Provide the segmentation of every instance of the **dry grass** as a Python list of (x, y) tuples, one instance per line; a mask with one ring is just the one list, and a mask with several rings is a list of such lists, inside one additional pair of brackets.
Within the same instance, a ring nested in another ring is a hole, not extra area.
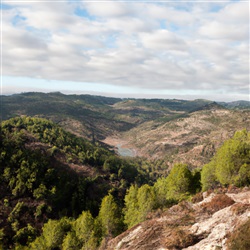
[(189, 246), (193, 245), (199, 241), (199, 240), (196, 236), (185, 230), (178, 228), (173, 228), (169, 233), (162, 241), (162, 245), (168, 249), (182, 249)]
[(193, 202), (191, 203), (196, 203), (201, 202), (204, 198), (203, 197), (203, 193), (201, 192), (199, 193), (198, 193), (193, 196), (191, 201)]
[(231, 198), (224, 194), (218, 194), (209, 202), (205, 203), (201, 205), (202, 212), (205, 212), (209, 214), (212, 214), (218, 211), (235, 203)]
[(234, 213), (234, 214), (239, 215), (243, 214), (249, 207), (250, 209), (250, 204), (237, 203), (233, 205), (230, 210)]
[(239, 227), (230, 235), (228, 240), (227, 242), (228, 250), (249, 250), (250, 248), (250, 217), (244, 224)]

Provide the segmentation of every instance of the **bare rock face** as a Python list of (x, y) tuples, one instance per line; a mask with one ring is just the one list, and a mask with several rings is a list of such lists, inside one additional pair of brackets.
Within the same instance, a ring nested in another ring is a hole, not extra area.
[(170, 208), (159, 217), (144, 222), (132, 228), (108, 242), (106, 248), (108, 250), (165, 250), (169, 249), (208, 250), (227, 249), (227, 243), (228, 235), (250, 218), (250, 190), (243, 190), (238, 192), (217, 194), (213, 193), (204, 195), (206, 198), (197, 203), (183, 202)]

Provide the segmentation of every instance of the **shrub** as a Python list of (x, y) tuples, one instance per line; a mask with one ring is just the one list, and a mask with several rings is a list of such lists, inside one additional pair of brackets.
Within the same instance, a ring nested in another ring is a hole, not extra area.
[(176, 229), (171, 230), (170, 235), (165, 239), (164, 246), (168, 248), (166, 249), (182, 249), (195, 244), (198, 240), (197, 241), (197, 236), (191, 234), (186, 231), (179, 228), (174, 228)]
[(202, 210), (207, 213), (212, 214), (220, 210), (233, 204), (234, 204), (234, 202), (231, 198), (224, 194), (218, 194), (209, 202), (203, 204), (202, 206)]

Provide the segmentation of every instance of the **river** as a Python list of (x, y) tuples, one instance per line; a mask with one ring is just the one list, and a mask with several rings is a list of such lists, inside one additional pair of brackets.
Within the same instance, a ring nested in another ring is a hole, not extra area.
[(118, 154), (122, 156), (129, 157), (135, 157), (136, 155), (135, 150), (128, 148), (123, 147), (123, 144), (117, 144), (117, 146)]

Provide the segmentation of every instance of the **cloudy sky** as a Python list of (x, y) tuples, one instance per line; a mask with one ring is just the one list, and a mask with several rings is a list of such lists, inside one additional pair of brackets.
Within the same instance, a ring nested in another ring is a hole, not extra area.
[(1, 94), (7, 94), (34, 91), (72, 93), (80, 94), (85, 93), (109, 96), (158, 98), (177, 98), (188, 99), (203, 98), (213, 100), (231, 101), (236, 100), (249, 100), (249, 1), (177, 1), (109, 1), (41, 1), (17, 1), (3, 0), (1, 8), (2, 52), (2, 65)]

